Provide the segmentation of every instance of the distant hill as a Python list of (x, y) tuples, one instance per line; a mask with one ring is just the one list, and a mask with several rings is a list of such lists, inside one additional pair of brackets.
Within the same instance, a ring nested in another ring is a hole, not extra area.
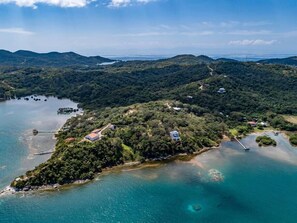
[(21, 50), (15, 52), (11, 52), (4, 50), (0, 50), (0, 65), (5, 66), (11, 66), (30, 67), (34, 66), (39, 67), (58, 67), (81, 66), (95, 66), (100, 64), (115, 61), (110, 59), (98, 56), (94, 56), (88, 57), (77, 54), (73, 52), (69, 52), (61, 53), (57, 52), (43, 53), (38, 53), (29, 51)]
[(273, 59), (267, 59), (258, 61), (259, 63), (272, 64), (277, 64), (286, 65), (297, 66), (297, 56), (293, 56), (295, 57), (291, 57), (280, 59), (275, 58)]
[(182, 65), (188, 65), (203, 64), (207, 64), (215, 62), (237, 62), (237, 60), (226, 58), (212, 59), (214, 58), (209, 57), (204, 55), (196, 56), (189, 54), (190, 55), (186, 54), (184, 55), (180, 55), (167, 59), (159, 60), (159, 61)]
[(239, 62), (237, 60), (228, 58), (219, 58), (215, 60), (218, 62)]
[(191, 65), (205, 63), (210, 63), (215, 61), (215, 60), (209, 57), (202, 55), (198, 56), (190, 55), (184, 54), (186, 55), (180, 55), (167, 59), (159, 60), (161, 63), (161, 61), (165, 63), (167, 62), (170, 63), (182, 65)]

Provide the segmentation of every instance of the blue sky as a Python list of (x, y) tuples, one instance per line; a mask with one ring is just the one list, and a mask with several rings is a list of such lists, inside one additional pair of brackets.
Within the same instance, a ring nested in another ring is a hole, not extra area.
[(20, 49), (25, 49), (39, 52), (58, 51), (74, 51), (86, 55), (173, 55), (185, 53), (215, 55), (238, 55), (253, 54), (257, 55), (280, 54), (297, 54), (297, 0), (291, 0), (144, 0), (0, 0), (0, 48), (14, 51)]

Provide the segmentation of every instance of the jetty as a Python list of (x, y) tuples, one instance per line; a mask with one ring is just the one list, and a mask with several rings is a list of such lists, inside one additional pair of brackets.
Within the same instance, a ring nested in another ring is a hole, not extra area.
[(33, 129), (33, 131), (32, 131), (34, 136), (38, 135), (39, 134), (55, 134), (56, 132), (55, 131), (51, 131), (41, 130)]
[(247, 147), (243, 144), (243, 143), (238, 140), (237, 137), (234, 137), (235, 140), (242, 146), (245, 151), (249, 151), (251, 149)]
[(47, 150), (49, 151), (44, 151), (37, 153), (32, 154), (34, 155), (44, 155), (51, 154), (54, 152), (51, 150)]
[(64, 107), (66, 108), (59, 108), (57, 112), (57, 114), (69, 114), (74, 112), (78, 112), (80, 110), (78, 109), (77, 109), (69, 107)]

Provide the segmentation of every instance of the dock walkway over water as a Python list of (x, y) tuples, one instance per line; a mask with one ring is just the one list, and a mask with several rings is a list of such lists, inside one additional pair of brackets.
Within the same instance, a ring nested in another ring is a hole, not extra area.
[(251, 150), (247, 147), (235, 137), (233, 138), (242, 146), (245, 151)]
[(53, 152), (53, 150), (48, 150), (50, 151), (44, 151), (37, 153), (32, 154), (34, 155), (43, 155), (52, 154)]

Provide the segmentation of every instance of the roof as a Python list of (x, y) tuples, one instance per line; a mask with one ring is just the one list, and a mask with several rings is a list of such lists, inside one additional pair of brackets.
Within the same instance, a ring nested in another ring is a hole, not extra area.
[(254, 121), (249, 121), (248, 124), (255, 125), (258, 123)]
[(94, 133), (91, 133), (85, 137), (92, 138), (98, 138), (99, 137), (98, 134)]
[(64, 140), (67, 142), (70, 142), (75, 141), (75, 138), (71, 137)]

